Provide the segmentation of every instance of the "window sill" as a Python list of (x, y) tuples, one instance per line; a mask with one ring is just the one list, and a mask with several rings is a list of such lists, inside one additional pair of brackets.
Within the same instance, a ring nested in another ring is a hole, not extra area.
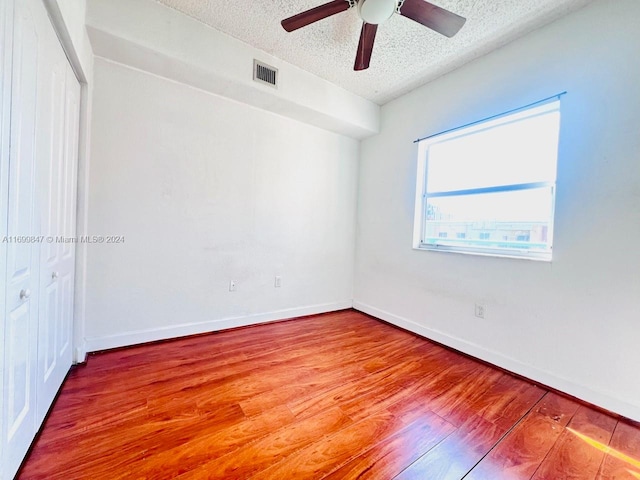
[(474, 251), (442, 247), (431, 247), (419, 245), (412, 248), (415, 250), (442, 253), (449, 253), (475, 256), (492, 257), (540, 262), (551, 263), (552, 261), (551, 255), (535, 254), (530, 253), (521, 255), (511, 253), (507, 253), (480, 251)]

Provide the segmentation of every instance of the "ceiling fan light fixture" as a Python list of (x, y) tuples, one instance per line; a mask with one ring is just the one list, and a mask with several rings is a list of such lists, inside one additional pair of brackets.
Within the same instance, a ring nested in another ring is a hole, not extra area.
[(392, 16), (396, 9), (397, 5), (397, 0), (360, 0), (358, 3), (358, 12), (363, 21), (370, 24), (381, 24)]

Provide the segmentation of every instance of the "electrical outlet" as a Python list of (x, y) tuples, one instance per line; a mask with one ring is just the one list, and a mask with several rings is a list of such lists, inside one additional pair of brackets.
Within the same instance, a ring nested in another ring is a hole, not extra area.
[(481, 304), (475, 304), (475, 316), (479, 318), (485, 318), (486, 310), (486, 309), (485, 305)]
[(282, 281), (281, 276), (275, 276), (274, 287), (277, 288), (281, 287), (282, 285)]
[(229, 291), (231, 292), (235, 292), (236, 290), (236, 285), (235, 281), (231, 280), (229, 283)]

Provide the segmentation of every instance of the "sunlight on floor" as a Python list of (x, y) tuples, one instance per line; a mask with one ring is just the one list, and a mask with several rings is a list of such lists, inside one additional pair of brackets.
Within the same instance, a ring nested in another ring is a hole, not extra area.
[[(571, 428), (566, 429), (588, 444), (615, 458), (627, 463), (640, 470), (640, 461), (629, 456), (609, 446), (603, 444)], [(629, 470), (628, 471), (636, 478), (640, 479), (640, 473)]]

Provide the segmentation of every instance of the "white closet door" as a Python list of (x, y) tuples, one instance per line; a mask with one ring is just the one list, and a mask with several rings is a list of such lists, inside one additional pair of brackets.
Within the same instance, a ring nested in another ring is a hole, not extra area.
[[(11, 76), (11, 48), (13, 33), (13, 6), (12, 2), (0, 0), (0, 206), (0, 238), (5, 239), (7, 235), (8, 176), (9, 156), (10, 121), (10, 112), (11, 98), (10, 94)], [(0, 420), (0, 465), (6, 464), (3, 457), (4, 451), (5, 422), (4, 393), (4, 361), (6, 310), (5, 300), (6, 264), (7, 255), (6, 242), (0, 240), (0, 386), (2, 386), (2, 393), (0, 393)], [(0, 479), (4, 478), (1, 466), (0, 468)]]
[(45, 238), (41, 244), (39, 298), (37, 394), (37, 422), (41, 422), (49, 408), (72, 363), (72, 349), (71, 342), (74, 268), (75, 254), (74, 232), (75, 214), (75, 193), (79, 107), (79, 85), (51, 28), (45, 32), (49, 38), (42, 44), (45, 54), (40, 66), (39, 107), (37, 123), (38, 141), (37, 165), (41, 219), (41, 234)]
[(33, 0), (21, 0), (15, 3), (11, 105), (11, 137), (8, 182), (8, 198), (7, 233), (10, 241), (6, 245), (6, 293), (5, 310), (4, 377), (3, 381), (4, 411), (3, 439), (5, 477), (10, 478), (18, 467), (35, 434), (36, 428), (35, 389), (36, 382), (38, 285), (39, 244), (35, 242), (21, 241), (38, 234), (39, 228), (36, 212), (36, 122), (38, 82), (38, 60), (40, 56), (41, 19)]
[[(4, 156), (0, 176), (6, 169), (2, 206), (7, 240), (1, 250), (4, 267), (1, 271), (6, 294), (2, 307), (4, 339), (2, 353), (1, 447), (3, 451), (0, 478), (12, 478), (26, 453), (71, 364), (72, 358), (72, 321), (75, 245), (72, 241), (75, 234), (76, 181), (80, 87), (69, 65), (41, 0), (19, 0), (15, 2), (0, 0), (4, 12), (13, 3), (13, 31), (9, 105), (10, 109), (8, 163)], [(6, 119), (7, 106), (3, 104), (2, 118)], [(6, 152), (5, 141), (0, 152)]]

